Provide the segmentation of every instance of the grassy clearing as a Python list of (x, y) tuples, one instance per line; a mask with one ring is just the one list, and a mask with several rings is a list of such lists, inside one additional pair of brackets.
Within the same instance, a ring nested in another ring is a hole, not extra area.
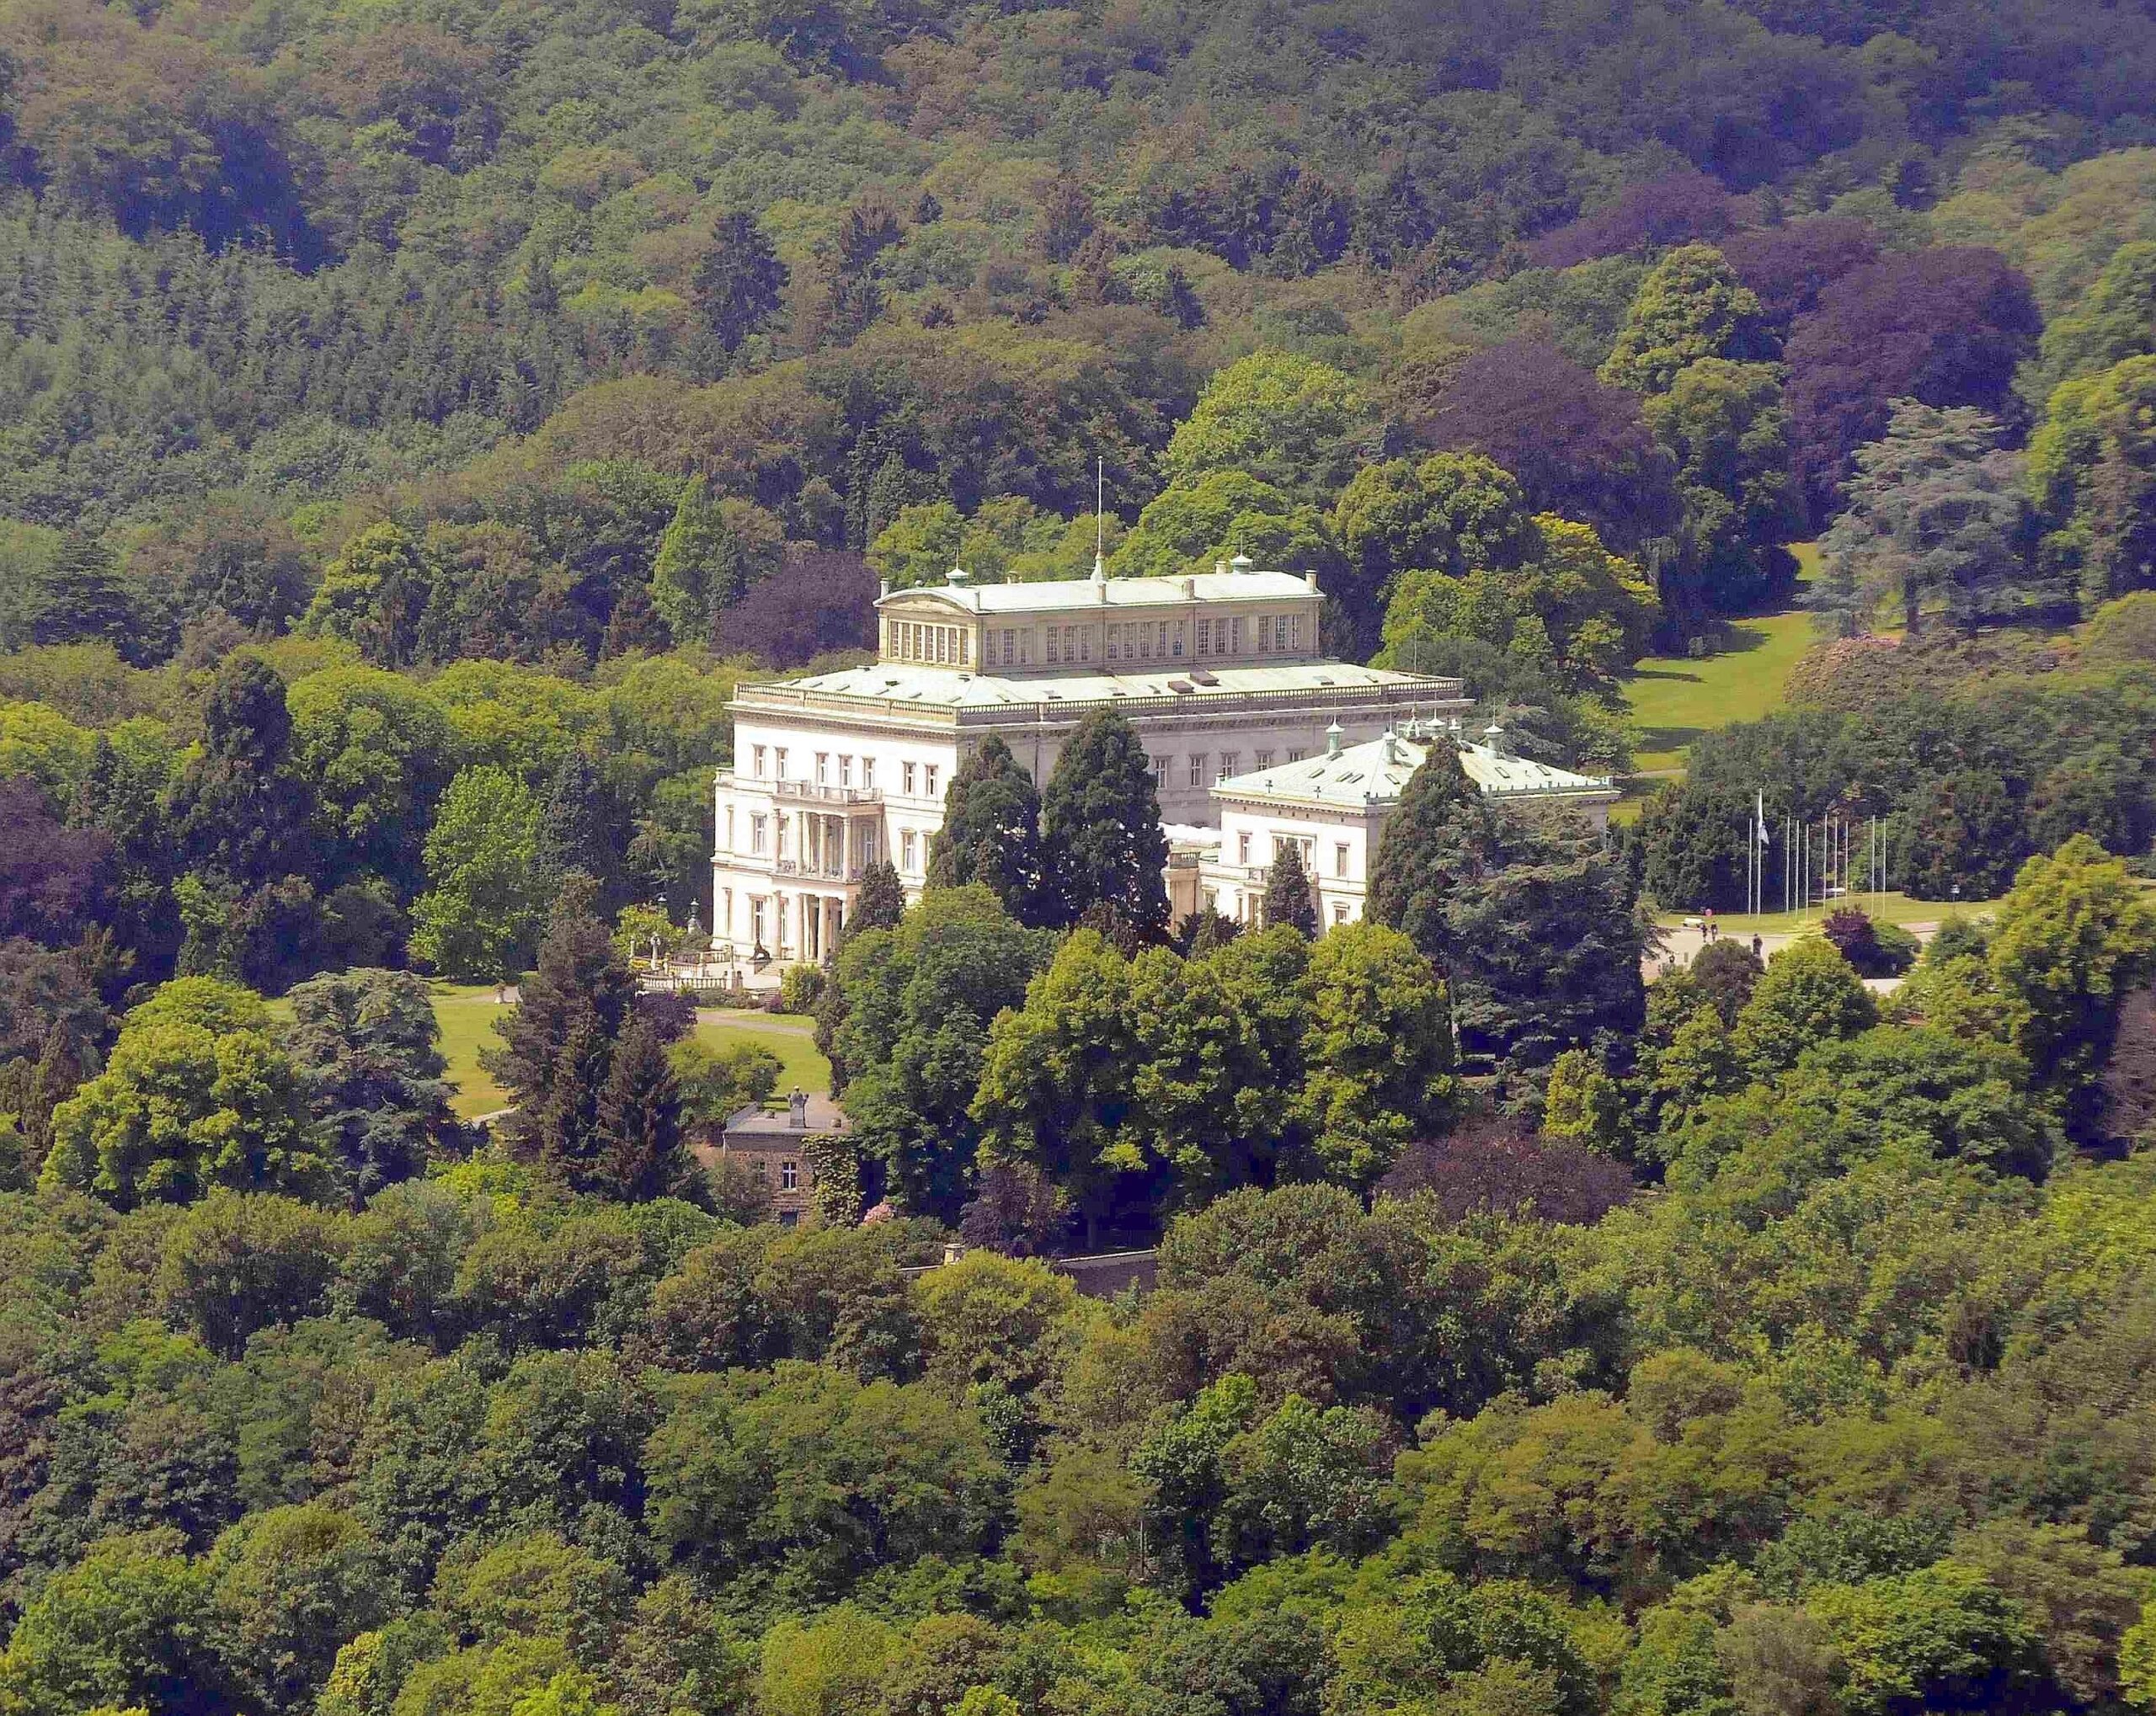
[(1733, 622), (1732, 646), (1721, 653), (1705, 658), (1652, 658), (1642, 659), (1625, 683), (1625, 704), (1639, 739), (1635, 770), (1643, 774), (1680, 770), (1689, 745), (1704, 734), (1740, 722), (1756, 720), (1783, 706), (1789, 672), (1814, 640), (1810, 614), (1800, 610)]
[(782, 1067), (776, 1091), (782, 1095), (798, 1084), (811, 1095), (822, 1095), (830, 1091), (831, 1070), (828, 1060), (816, 1049), (813, 1039), (814, 1021), (806, 1015), (755, 1014), (707, 1010), (699, 1015), (697, 1039), (715, 1049), (747, 1043), (766, 1049), (779, 1057)]
[(1738, 722), (1757, 719), (1783, 706), (1790, 670), (1814, 640), (1810, 613), (1801, 605), (1802, 586), (1817, 568), (1817, 546), (1806, 543), (1791, 548), (1800, 564), (1798, 599), (1783, 611), (1731, 621), (1726, 647), (1709, 658), (1646, 658), (1638, 663), (1625, 683), (1625, 705), (1638, 737), (1637, 773), (1647, 774), (1682, 770), (1684, 751), (1701, 735)]
[[(510, 1010), (497, 1004), (493, 984), (430, 983), (454, 1111), (466, 1120), (499, 1111), (508, 1105), (506, 1094), (479, 1063), (481, 1052), (500, 1046), (494, 1026)], [(798, 1084), (814, 1095), (829, 1093), (831, 1068), (813, 1042), (814, 1021), (806, 1015), (706, 1010), (699, 1014), (696, 1037), (715, 1049), (749, 1042), (767, 1049), (780, 1058), (782, 1070), (777, 1089), (782, 1094)], [(269, 1004), (274, 1018), (290, 1019), (290, 1002), (280, 999)]]
[(440, 1048), (448, 1064), (446, 1078), (453, 1088), (452, 1109), (467, 1119), (501, 1110), (507, 1100), (502, 1090), (479, 1065), (479, 1052), (500, 1046), (493, 1025), (509, 1010), (496, 1003), (494, 985), (465, 985), (438, 981), (429, 985), (441, 1037)]
[[(493, 985), (462, 985), (437, 981), (430, 985), (456, 1113), (467, 1118), (499, 1111), (508, 1103), (506, 1095), (479, 1064), (480, 1051), (499, 1046), (493, 1025), (509, 1010), (496, 1005)], [(752, 1014), (706, 1010), (699, 1015), (697, 1038), (716, 1049), (747, 1042), (768, 1049), (782, 1060), (781, 1093), (798, 1084), (814, 1095), (829, 1091), (831, 1074), (828, 1061), (815, 1049), (812, 1035), (814, 1022), (804, 1015)]]

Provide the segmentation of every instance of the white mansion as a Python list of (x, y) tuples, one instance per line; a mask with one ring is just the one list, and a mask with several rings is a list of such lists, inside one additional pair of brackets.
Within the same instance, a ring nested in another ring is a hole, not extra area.
[[(976, 743), (996, 733), (1041, 783), (1078, 723), (1104, 706), (1123, 711), (1149, 754), (1171, 846), (1169, 884), (1177, 916), (1208, 901), (1232, 916), (1251, 917), (1277, 844), (1297, 841), (1319, 887), (1323, 922), (1355, 918), (1377, 832), (1423, 749), (1404, 734), (1433, 735), (1469, 708), (1459, 681), (1343, 663), (1321, 656), (1316, 578), (1257, 571), (1241, 557), (1209, 572), (1178, 577), (1108, 578), (1097, 562), (1091, 579), (978, 586), (954, 569), (945, 585), (888, 591), (878, 600), (878, 662), (835, 673), (742, 686), (734, 701), (734, 768), (718, 773), (714, 797), (713, 939), (783, 962), (818, 961), (831, 948), (868, 862), (887, 857), (917, 895), (950, 779)], [(1462, 760), (1486, 790), (1576, 797), (1602, 813), (1614, 792), (1600, 782), (1463, 744)]]

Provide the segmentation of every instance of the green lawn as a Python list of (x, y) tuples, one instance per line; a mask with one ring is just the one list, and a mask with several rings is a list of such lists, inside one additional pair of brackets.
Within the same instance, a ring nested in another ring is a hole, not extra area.
[[(430, 984), (455, 1113), (467, 1119), (501, 1111), (506, 1105), (506, 1095), (478, 1063), (481, 1051), (500, 1046), (494, 1023), (509, 1010), (496, 1003), (492, 984), (467, 985), (437, 980)], [(782, 1095), (797, 1084), (813, 1095), (825, 1095), (830, 1088), (830, 1063), (814, 1046), (814, 1020), (806, 1015), (706, 1010), (698, 1015), (697, 1038), (715, 1048), (748, 1042), (771, 1051), (782, 1063), (777, 1090)], [(274, 1017), (290, 1019), (290, 1004), (281, 999), (270, 1003)]]
[(776, 1092), (782, 1095), (798, 1084), (813, 1095), (828, 1093), (831, 1083), (830, 1062), (816, 1049), (811, 1034), (814, 1023), (808, 1015), (753, 1014), (707, 1010), (700, 1015), (697, 1039), (716, 1049), (746, 1042), (767, 1049), (779, 1057), (782, 1066)]
[[(1795, 605), (1779, 613), (1736, 620), (1728, 627), (1726, 646), (1716, 654), (1697, 660), (1688, 657), (1642, 658), (1627, 679), (1624, 701), (1638, 738), (1636, 771), (1642, 775), (1681, 770), (1685, 749), (1702, 734), (1741, 721), (1754, 720), (1782, 706), (1789, 671), (1814, 641), (1809, 610)], [(1804, 543), (1792, 549), (1806, 578), (1816, 565), (1816, 546)]]
[(441, 1049), (449, 1067), (446, 1076), (456, 1092), (451, 1106), (459, 1116), (467, 1119), (501, 1110), (507, 1100), (502, 1090), (478, 1064), (479, 1051), (499, 1046), (493, 1025), (508, 1009), (496, 1004), (494, 986), (456, 984), (439, 981), (430, 984), (441, 1036)]
[[(456, 1091), (451, 1104), (457, 1115), (467, 1118), (500, 1111), (506, 1104), (505, 1094), (478, 1063), (480, 1050), (499, 1046), (493, 1025), (508, 1009), (497, 1005), (492, 985), (462, 985), (437, 981), (430, 985), (447, 1070), (446, 1078)], [(771, 1015), (707, 1010), (699, 1015), (697, 1038), (714, 1047), (752, 1042), (779, 1056), (782, 1068), (778, 1089), (782, 1094), (797, 1084), (813, 1094), (824, 1094), (830, 1088), (830, 1063), (815, 1049), (811, 1034), (814, 1022), (805, 1015)]]

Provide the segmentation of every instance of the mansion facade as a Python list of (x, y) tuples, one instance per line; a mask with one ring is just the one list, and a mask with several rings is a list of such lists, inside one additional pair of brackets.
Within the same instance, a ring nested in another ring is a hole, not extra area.
[[(1316, 576), (1257, 571), (1241, 557), (1204, 573), (1110, 579), (1097, 560), (1090, 579), (977, 585), (955, 568), (943, 585), (887, 590), (878, 600), (878, 660), (833, 673), (742, 686), (734, 701), (734, 766), (718, 773), (714, 798), (713, 939), (752, 957), (788, 962), (821, 961), (834, 946), (870, 862), (890, 861), (911, 898), (919, 895), (951, 777), (985, 736), (999, 734), (1037, 781), (1044, 783), (1079, 723), (1104, 706), (1120, 710), (1145, 748), (1173, 850), (1169, 877), (1179, 914), (1210, 893), (1223, 909), (1262, 893), (1262, 864), (1241, 861), (1274, 850), (1249, 821), (1274, 781), (1289, 787), (1296, 768), (1358, 756), (1366, 746), (1458, 719), (1470, 706), (1458, 680), (1339, 663), (1321, 654)], [(1359, 884), (1374, 834), (1340, 861), (1315, 829), (1327, 807), (1281, 801), (1318, 871), (1329, 861), (1349, 863)], [(1321, 902), (1323, 922), (1351, 898), (1337, 887)]]
[(1411, 720), (1363, 744), (1347, 746), (1342, 732), (1333, 731), (1322, 754), (1219, 781), (1213, 788), (1217, 827), (1176, 831), (1169, 871), (1175, 916), (1205, 908), (1245, 924), (1258, 923), (1271, 865), (1292, 845), (1310, 883), (1321, 928), (1356, 921), (1364, 915), (1370, 866), (1381, 834), (1414, 774), (1438, 743), (1454, 746), (1466, 776), (1487, 799), (1570, 803), (1600, 829), (1620, 792), (1609, 777), (1588, 777), (1516, 756), (1495, 725), (1470, 739), (1456, 717), (1447, 720)]

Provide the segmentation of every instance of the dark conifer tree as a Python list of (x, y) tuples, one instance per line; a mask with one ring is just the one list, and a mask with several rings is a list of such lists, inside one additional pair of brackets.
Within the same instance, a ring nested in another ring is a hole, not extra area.
[(755, 330), (780, 307), (788, 271), (750, 212), (734, 211), (721, 216), (715, 226), (712, 242), (695, 269), (691, 286), (696, 306), (723, 350), (730, 356)]
[(218, 874), (244, 890), (306, 869), (312, 793), (289, 766), (291, 727), (282, 679), (264, 662), (252, 655), (229, 656), (217, 672), (203, 710), (203, 749), (179, 781), (175, 796), (179, 839), (190, 867)]
[[(575, 1017), (565, 1042), (550, 1066), (545, 1098), (526, 1123), (513, 1123), (506, 1138), (511, 1156), (537, 1166), (550, 1180), (574, 1190), (590, 1189), (597, 1175), (604, 1147), (600, 1133), (600, 1103), (610, 1074), (612, 1044), (595, 1013), (585, 1011)], [(520, 1110), (515, 1122), (524, 1122), (526, 1116)]]
[(1149, 939), (1161, 934), (1169, 916), (1165, 883), (1166, 847), (1151, 768), (1137, 735), (1120, 713), (1109, 708), (1086, 718), (1064, 748), (1042, 797), (1041, 842), (1046, 909), (1038, 915), (1055, 925), (1074, 924), (1094, 906), (1111, 907)]
[(634, 999), (635, 980), (593, 909), (594, 890), (587, 879), (572, 878), (542, 941), (536, 973), (520, 985), (518, 1005), (497, 1027), (504, 1045), (482, 1058), (508, 1094), (515, 1109), (504, 1131), (511, 1154), (521, 1159), (547, 1162), (568, 1178), (584, 1171), (592, 1155), (599, 1095), (607, 1077), (609, 1053)]
[(175, 857), (173, 829), (157, 784), (147, 770), (130, 763), (102, 733), (97, 738), (72, 820), (104, 835), (109, 843), (112, 869), (110, 930), (141, 979), (155, 982), (168, 975), (181, 941), (181, 925), (172, 891)]
[(111, 552), (93, 537), (78, 533), (69, 533), (37, 581), (31, 629), (33, 641), (40, 644), (95, 640), (111, 642), (129, 659), (138, 659), (141, 630), (135, 607)]
[(904, 887), (894, 864), (880, 859), (864, 866), (862, 881), (853, 909), (846, 919), (841, 939), (872, 929), (894, 929), (907, 907)]
[(1439, 738), (1407, 782), (1399, 807), (1384, 828), (1371, 867), (1368, 911), (1373, 920), (1405, 933), (1427, 957), (1443, 966), (1446, 941), (1444, 908), (1455, 887), (1482, 874), (1497, 861), (1497, 840), (1494, 819), (1478, 790), (1467, 778), (1454, 745)]
[(1000, 735), (990, 734), (955, 772), (947, 794), (943, 826), (931, 842), (926, 877), (931, 886), (954, 887), (978, 882), (988, 887), (1012, 916), (1022, 923), (1038, 925), (1047, 902), (1043, 894), (1039, 841), (1039, 797), (1033, 782)]
[(1270, 863), (1262, 908), (1263, 921), (1267, 927), (1282, 926), (1292, 928), (1306, 939), (1314, 939), (1318, 932), (1318, 917), (1309, 875), (1301, 860), (1299, 847), (1293, 843), (1283, 843)]
[(633, 1014), (614, 1047), (606, 1083), (599, 1095), (596, 1110), (596, 1149), (587, 1188), (632, 1202), (682, 1196), (691, 1191), (699, 1177), (694, 1162), (682, 1146), (680, 1095), (660, 1034), (644, 1019)]

